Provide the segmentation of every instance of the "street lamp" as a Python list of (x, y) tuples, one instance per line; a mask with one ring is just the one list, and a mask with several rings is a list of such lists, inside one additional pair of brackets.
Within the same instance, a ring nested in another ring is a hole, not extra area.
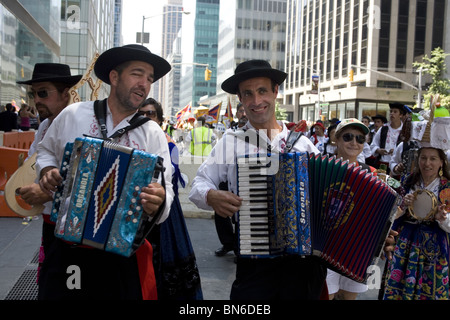
[(182, 11), (170, 11), (164, 12), (160, 14), (149, 16), (147, 17), (143, 16), (142, 21), (142, 26), (141, 41), (141, 45), (145, 44), (144, 43), (144, 28), (145, 20), (148, 19), (155, 17), (160, 16), (167, 14), (183, 13), (184, 14), (189, 15), (190, 13), (189, 11), (185, 11), (181, 10)]
[(422, 68), (418, 69), (419, 75), (419, 87), (416, 87), (401, 79), (386, 73), (382, 72), (372, 69), (360, 66), (352, 65), (350, 66), (352, 67), (359, 68), (364, 70), (368, 70), (370, 71), (384, 76), (395, 80), (404, 84), (412, 88), (418, 92), (417, 99), (417, 107), (421, 109), (421, 104), (422, 94), (421, 89), (422, 91), (422, 71), (428, 71), (428, 69), (424, 69)]

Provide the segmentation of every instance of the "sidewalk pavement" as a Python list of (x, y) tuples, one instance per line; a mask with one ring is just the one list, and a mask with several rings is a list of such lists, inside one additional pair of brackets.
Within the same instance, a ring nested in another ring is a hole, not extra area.
[[(0, 300), (31, 300), (36, 299), (37, 291), (36, 279), (37, 259), (41, 236), (42, 218), (26, 222), (21, 218), (0, 218)], [(235, 277), (234, 253), (229, 253), (222, 257), (216, 257), (214, 251), (221, 246), (217, 236), (212, 215), (201, 217), (187, 217), (186, 222), (191, 240), (195, 253), (200, 274), (204, 300), (229, 300), (230, 289)], [(359, 295), (358, 300), (376, 300), (379, 291), (375, 289)]]
[[(0, 300), (35, 300), (37, 295), (36, 274), (39, 248), (41, 239), (42, 220), (39, 216), (37, 220), (25, 221), (21, 218), (3, 217), (0, 220)], [(211, 300), (228, 300), (235, 272), (234, 254), (229, 254), (221, 258), (214, 256), (214, 251), (221, 246), (216, 233), (213, 218), (186, 218), (186, 222), (195, 252), (201, 279), (204, 299)]]

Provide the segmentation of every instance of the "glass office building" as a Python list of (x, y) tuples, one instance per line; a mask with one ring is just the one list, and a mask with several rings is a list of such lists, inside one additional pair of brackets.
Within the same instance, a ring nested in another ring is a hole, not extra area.
[[(429, 57), (432, 50), (437, 47), (444, 48), (445, 26), (449, 10), (445, 0), (371, 0), (288, 0), (288, 18), (286, 45), (286, 71), (288, 75), (285, 86), (284, 105), (293, 105), (295, 112), (294, 120), (304, 119), (311, 121), (354, 117), (360, 119), (365, 115), (372, 116), (376, 114), (388, 115), (390, 102), (399, 102), (412, 106), (416, 104), (418, 80), (418, 75), (411, 64), (415, 61), (420, 61), (426, 53)], [(432, 79), (424, 75), (422, 82), (425, 86)], [(317, 78), (319, 86), (314, 85), (313, 77)], [(349, 79), (352, 71), (354, 79)]]
[[(180, 109), (190, 102), (194, 108), (200, 105), (202, 98), (214, 96), (216, 92), (217, 73), (218, 43), (219, 14), (220, 4), (220, 0), (191, 0), (185, 2), (185, 6), (190, 10), (193, 17), (183, 17), (182, 53), (182, 60), (185, 65), (182, 74), (182, 78), (180, 86)], [(212, 72), (210, 81), (205, 80), (205, 65), (207, 65)], [(221, 5), (228, 5), (223, 0)]]
[[(10, 1), (0, 4), (0, 48), (1, 52), (0, 59), (0, 104), (4, 105), (11, 102), (19, 107), (22, 101), (27, 102), (26, 90), (25, 86), (17, 85), (16, 81), (26, 80), (31, 79), (34, 66), (37, 63), (50, 62), (59, 62), (60, 46), (59, 36), (60, 32), (59, 25), (60, 0), (47, 1)], [(40, 11), (37, 4), (39, 2)], [(39, 13), (46, 12), (46, 14)]]

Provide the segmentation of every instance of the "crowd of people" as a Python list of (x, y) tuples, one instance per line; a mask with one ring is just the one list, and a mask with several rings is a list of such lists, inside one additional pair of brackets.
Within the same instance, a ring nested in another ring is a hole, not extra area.
[[(172, 127), (164, 123), (161, 105), (153, 99), (147, 99), (152, 84), (169, 72), (171, 68), (167, 61), (139, 45), (127, 45), (106, 50), (96, 61), (94, 71), (97, 77), (110, 87), (110, 95), (101, 102), (86, 101), (68, 105), (68, 91), (82, 76), (71, 76), (69, 66), (60, 64), (36, 64), (31, 80), (17, 83), (28, 85), (40, 117), (46, 117), (39, 127), (31, 154), (37, 152), (37, 175), (36, 182), (17, 191), (28, 204), (45, 204), (39, 276), (39, 299), (203, 299), (201, 281), (178, 196), (178, 185), (186, 186), (179, 167), (180, 148)], [(333, 119), (328, 126), (317, 120), (309, 131), (304, 121), (288, 124), (275, 117), (275, 103), (279, 88), (288, 75), (262, 60), (248, 60), (238, 65), (233, 75), (221, 84), (222, 90), (239, 98), (236, 114), (237, 121), (219, 138), (198, 119), (183, 139), (184, 148), (205, 158), (190, 186), (189, 199), (199, 208), (214, 212), (217, 232), (222, 245), (214, 254), (221, 257), (232, 250), (236, 255), (236, 276), (229, 295), (232, 300), (267, 299), (353, 299), (368, 288), (363, 284), (354, 282), (331, 270), (317, 256), (283, 255), (271, 258), (247, 258), (240, 255), (238, 250), (238, 212), (245, 204), (239, 195), (235, 161), (224, 161), (244, 150), (252, 154), (267, 152), (304, 152), (334, 155), (364, 168), (376, 175), (395, 178), (397, 192), (402, 198), (393, 227), (384, 244), (384, 253), (388, 256), (380, 299), (449, 299), (448, 264), (450, 221), (449, 144), (447, 135), (450, 117), (435, 118), (432, 113), (421, 113), (421, 121), (412, 121), (412, 110), (399, 103), (390, 103), (389, 121), (381, 115), (360, 119)], [(142, 229), (145, 240), (130, 258), (62, 240), (54, 235), (55, 223), (48, 219), (54, 193), (63, 181), (59, 170), (66, 143), (84, 135), (101, 138), (108, 137), (119, 145), (131, 147), (155, 154), (164, 159), (164, 178), (141, 188), (139, 203), (145, 214)], [(83, 273), (81, 289), (72, 290), (67, 287), (67, 267), (78, 265)], [(433, 204), (424, 217), (415, 206), (419, 193), (425, 190)], [(258, 143), (238, 138), (241, 132), (256, 132)], [(156, 218), (156, 227), (151, 229), (145, 226)], [(128, 125), (136, 119), (145, 119), (136, 126)], [(28, 127), (26, 119), (20, 126)]]
[(38, 111), (35, 106), (31, 106), (23, 102), (18, 112), (15, 106), (11, 103), (9, 103), (4, 106), (0, 106), (0, 131), (9, 132), (15, 130), (28, 131), (31, 129), (37, 130), (40, 124), (41, 120)]

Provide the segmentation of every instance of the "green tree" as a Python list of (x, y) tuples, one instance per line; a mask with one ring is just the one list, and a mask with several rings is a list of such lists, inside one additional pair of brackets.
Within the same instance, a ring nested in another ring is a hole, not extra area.
[(286, 111), (282, 108), (279, 107), (279, 103), (277, 101), (275, 107), (275, 111), (276, 119), (279, 120), (285, 120), (287, 119), (287, 115)]
[(413, 62), (413, 67), (418, 68), (416, 69), (423, 68), (425, 73), (430, 74), (432, 78), (432, 82), (428, 89), (427, 93), (424, 94), (424, 103), (423, 105), (427, 110), (430, 106), (430, 96), (440, 94), (441, 105), (447, 107), (445, 108), (450, 109), (450, 80), (445, 77), (446, 69), (446, 65), (445, 60), (450, 54), (444, 52), (444, 50), (438, 47), (431, 52), (431, 57), (425, 55), (422, 62)]

